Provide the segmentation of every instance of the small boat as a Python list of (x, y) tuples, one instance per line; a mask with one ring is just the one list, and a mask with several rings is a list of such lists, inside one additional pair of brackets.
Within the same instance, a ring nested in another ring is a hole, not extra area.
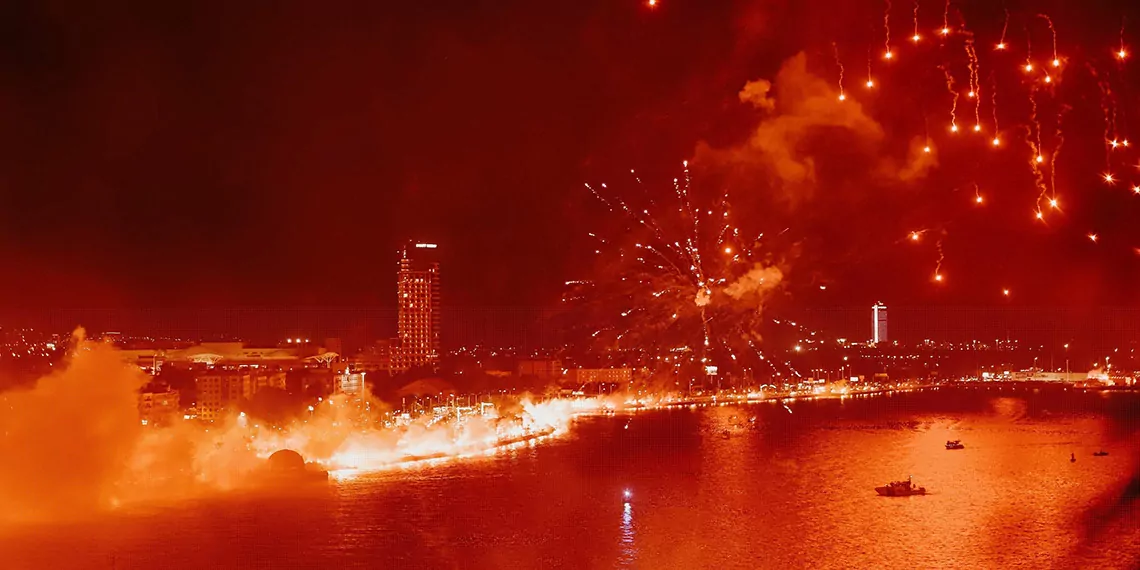
[(1094, 452), (1093, 455), (1099, 457), (1107, 456), (1110, 454), (1107, 452), (1102, 450), (1100, 451)]
[(955, 440), (951, 441), (947, 441), (944, 447), (948, 450), (964, 449), (964, 445), (962, 444), (960, 440)]
[(894, 497), (901, 496), (926, 495), (926, 488), (914, 485), (910, 478), (905, 481), (897, 481), (891, 482), (886, 485), (880, 487), (876, 487), (875, 490), (879, 495)]

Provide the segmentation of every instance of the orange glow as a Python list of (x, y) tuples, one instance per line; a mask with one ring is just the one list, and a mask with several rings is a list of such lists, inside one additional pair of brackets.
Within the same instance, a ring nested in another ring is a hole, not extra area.
[(1000, 50), (1004, 50), (1006, 46), (1006, 44), (1004, 43), (999, 43), (996, 45), (996, 49)]
[(996, 137), (992, 140), (992, 145), (995, 146), (995, 147), (1000, 145), (1000, 139)]
[(942, 35), (946, 35), (949, 33), (949, 29), (947, 27), (943, 27), (940, 31)]
[(930, 146), (926, 146), (923, 148), (923, 152), (925, 153), (929, 153), (931, 152), (931, 148)]
[(1047, 83), (1051, 83), (1052, 79), (1051, 80), (1051, 76), (1046, 75), (1044, 79), (1044, 82)]
[(915, 42), (917, 42), (920, 40), (920, 36), (917, 34), (916, 34), (912, 36), (912, 40)]
[(943, 275), (939, 273), (937, 274), (935, 274), (934, 279), (939, 282), (943, 281)]
[(725, 247), (724, 249), (724, 253), (727, 254), (731, 254), (732, 252), (732, 251), (731, 247)]
[(1035, 160), (1036, 160), (1037, 163), (1041, 163), (1044, 161), (1044, 157), (1042, 155), (1038, 155)]
[(1120, 49), (1116, 54), (1118, 58), (1122, 60), (1126, 58), (1127, 57), (1127, 53), (1124, 49)]
[(975, 133), (976, 132), (980, 132), (981, 131), (981, 127), (980, 124), (976, 124), (974, 128)]
[(888, 60), (892, 59), (893, 55), (892, 52), (888, 51), (884, 53), (884, 58)]
[(845, 96), (844, 94), (840, 94), (838, 97), (838, 100), (843, 101), (845, 100)]
[(1111, 184), (1115, 183), (1115, 179), (1113, 175), (1110, 173), (1104, 173), (1103, 178), (1106, 183)]
[(657, 4), (657, 0), (647, 0), (647, 3), (650, 8), (655, 7)]
[(1060, 65), (1060, 61), (1059, 59), (1055, 59), (1052, 61), (1052, 65), (1055, 67), (1059, 67)]
[(976, 203), (981, 204), (983, 201), (983, 197), (979, 195), (977, 196), (976, 197)]
[(1036, 219), (1041, 220), (1043, 219), (1043, 212), (1039, 210), (1035, 212), (1035, 215)]
[(956, 124), (952, 124), (951, 128), (951, 132), (958, 132), (958, 127)]
[(1132, 191), (1137, 194), (1140, 194), (1140, 185), (1135, 185), (1132, 187)]
[(912, 232), (910, 235), (911, 240), (914, 241), (918, 241), (920, 237), (920, 236), (919, 232)]
[(1010, 290), (1008, 289), (1003, 289), (1003, 295), (1005, 296), (1009, 296), (1010, 294)]
[(1033, 68), (1031, 63), (1027, 62), (1024, 68), (1026, 72), (1028, 72), (1032, 71)]
[(1089, 233), (1088, 236), (1089, 240), (1095, 243), (1098, 239), (1098, 235), (1094, 233)]
[(867, 88), (870, 88), (874, 86), (874, 84), (872, 80), (870, 79), (868, 79), (865, 85), (866, 85)]
[(968, 91), (968, 97), (971, 98), (975, 97), (976, 93), (974, 91), (970, 91), (969, 93)]
[(1049, 201), (1051, 207), (1055, 209), (1058, 208), (1058, 201), (1055, 197)]

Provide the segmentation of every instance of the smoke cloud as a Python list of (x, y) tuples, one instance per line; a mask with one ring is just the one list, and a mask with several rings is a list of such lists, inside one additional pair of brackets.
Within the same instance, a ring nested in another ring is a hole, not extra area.
[(753, 301), (760, 306), (766, 293), (778, 287), (782, 281), (783, 273), (779, 268), (758, 263), (751, 270), (724, 289), (725, 293), (737, 301)]
[(821, 170), (844, 171), (844, 178), (854, 178), (863, 182), (873, 181), (879, 184), (920, 181), (937, 163), (936, 154), (921, 150), (924, 146), (920, 140), (913, 141), (906, 156), (899, 160), (890, 156), (883, 127), (868, 115), (861, 103), (849, 97), (842, 101), (833, 80), (826, 80), (810, 72), (806, 55), (801, 53), (784, 62), (773, 81), (759, 79), (746, 83), (738, 95), (741, 102), (749, 104), (763, 114), (743, 143), (727, 148), (713, 148), (705, 142), (698, 145), (694, 161), (716, 168), (722, 168), (748, 175), (740, 178), (753, 181), (759, 179), (794, 206), (814, 196), (824, 181)]
[(266, 457), (281, 449), (292, 449), (329, 468), (383, 468), (417, 457), (445, 457), (485, 451), (508, 440), (565, 428), (580, 402), (520, 402), (517, 413), (466, 416), (463, 421), (445, 421), (427, 414), (400, 425), (381, 425), (372, 413), (383, 405), (369, 400), (351, 401), (343, 394), (324, 400), (303, 419), (281, 428), (260, 425), (245, 415), (236, 413), (222, 422), (206, 425), (178, 419), (168, 426), (142, 426), (138, 410), (138, 392), (149, 379), (110, 344), (85, 340), (82, 329), (75, 333), (75, 347), (58, 371), (42, 378), (31, 388), (0, 392), (0, 523), (56, 520), (86, 516), (96, 512), (138, 502), (171, 501), (214, 492), (249, 488), (268, 483)]
[(138, 369), (130, 370), (109, 346), (86, 341), (81, 328), (76, 333), (77, 345), (64, 368), (39, 380), (34, 388), (0, 394), (0, 457), (4, 457), (0, 472), (0, 502), (6, 515), (18, 518), (35, 518), (55, 513), (91, 510), (111, 503), (115, 493), (115, 485), (130, 460), (141, 431), (137, 408), (137, 392), (147, 379)]

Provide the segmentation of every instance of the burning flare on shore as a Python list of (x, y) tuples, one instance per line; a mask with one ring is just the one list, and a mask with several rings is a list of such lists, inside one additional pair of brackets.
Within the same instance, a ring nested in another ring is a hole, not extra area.
[(309, 417), (278, 428), (260, 425), (240, 413), (210, 426), (180, 419), (165, 427), (141, 425), (138, 409), (138, 393), (149, 377), (127, 363), (112, 345), (86, 339), (82, 329), (75, 331), (73, 349), (57, 371), (39, 379), (33, 387), (0, 392), (0, 457), (0, 522), (60, 519), (140, 501), (164, 501), (254, 485), (266, 468), (266, 459), (276, 451), (289, 448), (327, 469), (378, 469), (420, 459), (436, 459), (488, 452), (502, 446), (551, 435), (567, 428), (574, 414), (608, 405), (603, 401), (551, 400), (537, 403), (524, 399), (512, 407), (488, 408), (484, 413), (447, 417), (427, 415), (395, 421), (339, 396), (322, 402)]

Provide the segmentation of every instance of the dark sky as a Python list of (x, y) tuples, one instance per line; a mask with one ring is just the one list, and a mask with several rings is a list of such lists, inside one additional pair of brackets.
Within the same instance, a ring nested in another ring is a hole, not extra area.
[[(636, 0), (583, 0), (437, 2), (7, 2), (0, 13), (0, 307), (85, 307), (382, 306), (394, 304), (395, 251), (406, 238), (440, 242), (449, 306), (546, 306), (559, 297), (562, 281), (590, 274), (592, 210), (582, 184), (634, 168), (666, 172), (704, 141), (723, 148), (742, 143), (759, 118), (736, 95), (748, 80), (773, 75), (785, 59), (804, 50), (814, 71), (831, 75), (832, 40), (850, 55), (881, 46), (882, 11), (844, 2), (756, 2), (662, 0), (655, 10)], [(994, 176), (987, 191), (1021, 191), (1025, 213), (954, 223), (945, 235), (946, 271), (955, 278), (940, 288), (931, 287), (932, 250), (916, 253), (880, 239), (855, 256), (827, 257), (847, 237), (834, 236), (793, 270), (805, 275), (822, 272), (833, 285), (826, 294), (792, 292), (796, 301), (812, 305), (861, 305), (878, 296), (895, 303), (1001, 304), (996, 290), (1011, 285), (1024, 303), (1135, 303), (1137, 234), (1127, 184), (1108, 195), (1094, 180), (1103, 163), (1099, 90), (1089, 78), (1072, 80), (1072, 121), (1064, 173), (1069, 217), (1046, 230), (1030, 220), (1033, 188), (1024, 160), (967, 161), (975, 172), (1018, 172)], [(939, 198), (892, 207), (869, 197), (835, 206), (824, 200), (809, 209), (829, 214), (806, 228), (875, 226), (926, 227), (930, 211), (950, 219)], [(1076, 60), (1114, 48), (1122, 12), (1107, 2), (1053, 9), (1063, 49)], [(890, 136), (910, 117), (945, 113), (938, 80), (919, 95), (867, 102)], [(986, 52), (1002, 27), (1002, 10), (989, 2), (962, 5)], [(1016, 18), (1008, 33), (1022, 45), (1030, 28), (1038, 51), (1049, 51), (1047, 34), (1031, 16), (1039, 7), (1011, 5)], [(903, 50), (912, 25), (908, 4), (892, 11), (893, 40)], [(847, 56), (848, 89), (854, 91), (865, 76), (863, 55)], [(942, 3), (922, 3), (923, 34), (940, 25)], [(1096, 249), (1083, 237), (1088, 227), (1103, 235)], [(952, 176), (930, 183), (939, 188), (965, 184)], [(1025, 107), (1027, 98), (1010, 92), (1008, 105)], [(1122, 109), (1135, 103), (1123, 90), (1115, 94)], [(1123, 69), (1113, 79), (1118, 89), (1128, 82)], [(789, 211), (789, 226), (808, 210)]]

